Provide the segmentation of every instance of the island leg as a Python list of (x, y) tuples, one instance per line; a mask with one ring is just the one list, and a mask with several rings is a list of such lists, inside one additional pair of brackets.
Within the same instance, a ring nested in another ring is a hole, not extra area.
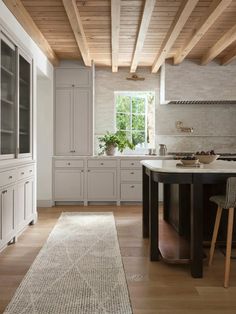
[(142, 166), (142, 196), (143, 204), (142, 202), (143, 209), (142, 222), (143, 234), (143, 238), (148, 238), (149, 236), (149, 177), (146, 173), (146, 167), (144, 166)]
[(159, 260), (159, 254), (160, 256), (159, 249), (159, 205), (158, 200), (159, 202), (158, 191), (158, 183), (154, 181), (152, 177), (152, 173), (151, 171), (150, 178), (150, 192), (149, 196), (150, 200), (149, 199), (150, 211), (150, 259), (151, 261), (155, 261)]
[(192, 189), (191, 198), (191, 240), (190, 246), (191, 246), (190, 250), (191, 258), (191, 273), (192, 277), (197, 278), (201, 278), (203, 275), (203, 186), (201, 180), (201, 175), (197, 174), (193, 174), (193, 183), (191, 189)]

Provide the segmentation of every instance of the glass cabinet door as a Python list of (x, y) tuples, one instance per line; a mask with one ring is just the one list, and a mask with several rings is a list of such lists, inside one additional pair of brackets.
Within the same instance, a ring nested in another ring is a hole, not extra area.
[(29, 154), (31, 151), (31, 63), (19, 53), (19, 145), (19, 154)]
[(3, 157), (7, 155), (11, 155), (14, 157), (16, 150), (16, 109), (17, 105), (16, 98), (16, 50), (14, 45), (7, 39), (1, 34), (1, 40), (0, 44), (1, 48), (1, 76), (0, 80), (1, 84), (1, 90), (0, 97), (1, 95), (0, 118), (0, 155)]

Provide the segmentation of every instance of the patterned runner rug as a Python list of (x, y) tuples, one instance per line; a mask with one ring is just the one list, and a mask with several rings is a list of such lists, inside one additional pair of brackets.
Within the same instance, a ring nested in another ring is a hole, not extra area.
[(76, 314), (128, 314), (132, 313), (126, 280), (121, 257), (113, 213), (63, 213), (57, 223), (44, 246), (39, 253), (6, 309), (4, 313), (19, 314)]

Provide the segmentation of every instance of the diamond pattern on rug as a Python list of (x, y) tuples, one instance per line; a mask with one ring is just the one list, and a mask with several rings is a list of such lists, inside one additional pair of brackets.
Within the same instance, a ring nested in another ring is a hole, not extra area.
[(39, 253), (6, 309), (4, 314), (123, 314), (132, 314), (132, 310), (129, 297), (127, 285), (120, 252), (114, 218), (112, 213), (63, 213), (57, 223), (44, 246)]

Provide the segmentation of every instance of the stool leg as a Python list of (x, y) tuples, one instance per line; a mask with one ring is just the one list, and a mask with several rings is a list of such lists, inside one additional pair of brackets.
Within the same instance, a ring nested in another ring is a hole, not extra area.
[(215, 221), (214, 229), (212, 238), (210, 251), (209, 256), (209, 260), (208, 265), (211, 266), (212, 264), (213, 257), (215, 248), (215, 245), (218, 233), (219, 226), (222, 212), (222, 208), (220, 207), (218, 207)]
[(228, 218), (227, 237), (226, 251), (225, 268), (224, 287), (227, 288), (229, 284), (230, 265), (231, 252), (232, 246), (232, 236), (233, 228), (234, 212), (234, 208), (229, 208)]

